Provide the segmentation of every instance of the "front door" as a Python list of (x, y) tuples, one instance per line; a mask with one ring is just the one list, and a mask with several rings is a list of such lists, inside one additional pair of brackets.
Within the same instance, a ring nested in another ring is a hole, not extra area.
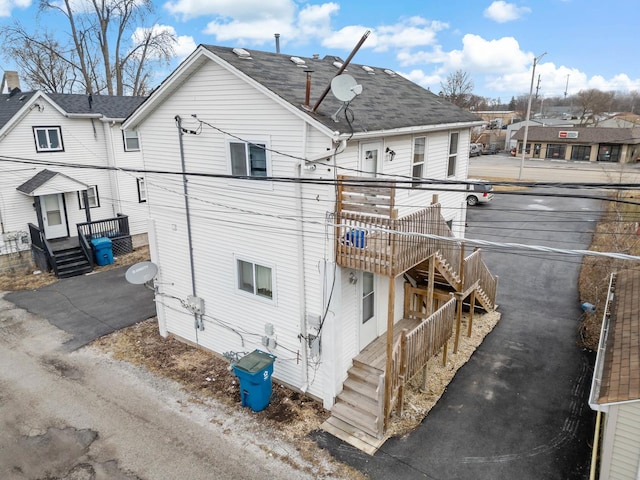
[(372, 273), (366, 272), (362, 272), (360, 281), (361, 289), (360, 288), (361, 298), (359, 344), (360, 350), (364, 349), (370, 343), (377, 338), (378, 333), (377, 328), (375, 292), (375, 277)]
[(363, 175), (367, 176), (376, 177), (381, 167), (379, 160), (381, 157), (381, 142), (362, 143), (362, 155), (361, 168)]
[(44, 228), (45, 236), (48, 239), (52, 239), (64, 237), (68, 235), (67, 225), (62, 194), (53, 194), (49, 195), (44, 195), (40, 197), (40, 202)]

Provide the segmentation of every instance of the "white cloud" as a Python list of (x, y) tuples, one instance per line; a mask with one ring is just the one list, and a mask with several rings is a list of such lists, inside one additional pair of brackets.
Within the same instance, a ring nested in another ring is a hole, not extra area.
[(340, 6), (336, 3), (327, 3), (320, 5), (308, 5), (300, 11), (298, 17), (297, 28), (303, 38), (298, 39), (301, 43), (305, 43), (303, 39), (318, 38), (325, 38), (330, 37), (332, 33), (331, 24), (331, 17), (338, 13)]
[(484, 16), (499, 23), (504, 23), (516, 20), (531, 12), (531, 9), (527, 7), (518, 7), (517, 5), (501, 0), (496, 0), (484, 12)]
[(0, 0), (0, 17), (11, 17), (13, 9), (25, 9), (31, 6), (32, 2), (31, 0)]
[(236, 21), (242, 22), (247, 21), (252, 22), (260, 19), (277, 18), (290, 18), (296, 9), (294, 2), (290, 0), (219, 0), (215, 1), (197, 0), (177, 0), (166, 2), (163, 7), (172, 14), (180, 16), (184, 19), (188, 19), (206, 15), (211, 15), (228, 19), (232, 18)]

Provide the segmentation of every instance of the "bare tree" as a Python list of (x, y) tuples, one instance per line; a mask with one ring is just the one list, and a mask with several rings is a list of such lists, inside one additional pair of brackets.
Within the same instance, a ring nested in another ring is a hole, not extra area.
[(468, 108), (471, 95), (474, 87), (473, 82), (470, 78), (468, 73), (461, 70), (458, 70), (448, 75), (446, 81), (441, 83), (441, 95), (450, 102), (462, 108)]
[(597, 89), (580, 90), (575, 96), (575, 101), (577, 102), (580, 109), (580, 125), (586, 125), (591, 124), (597, 126), (601, 114), (609, 111), (613, 100), (615, 96), (613, 92), (603, 92)]
[[(68, 42), (64, 44), (60, 32), (55, 36), (42, 28), (30, 33), (18, 23), (0, 29), (0, 36), (5, 42), (5, 54), (17, 62), (30, 87), (65, 93), (71, 92), (141, 95), (150, 91), (151, 73), (158, 62), (167, 64), (174, 55), (175, 36), (171, 32), (146, 25), (153, 10), (152, 0), (64, 0), (60, 1), (40, 0), (39, 18), (49, 15), (63, 16), (68, 26)], [(32, 67), (32, 63), (49, 66), (48, 68)], [(38, 74), (33, 74), (31, 70), (37, 70)]]

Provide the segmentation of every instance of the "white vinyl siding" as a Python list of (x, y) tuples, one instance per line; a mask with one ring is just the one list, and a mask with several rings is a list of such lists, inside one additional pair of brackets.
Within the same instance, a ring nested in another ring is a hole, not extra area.
[[(608, 423), (603, 440), (603, 449), (602, 455), (609, 458), (602, 458), (602, 469), (600, 478), (606, 478), (612, 480), (637, 480), (640, 469), (640, 401), (611, 406), (610, 413), (605, 414)], [(604, 448), (608, 444), (608, 449)]]

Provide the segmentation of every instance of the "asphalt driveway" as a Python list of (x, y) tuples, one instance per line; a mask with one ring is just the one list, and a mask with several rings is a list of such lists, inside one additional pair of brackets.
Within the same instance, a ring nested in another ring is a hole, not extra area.
[(52, 324), (70, 335), (70, 339), (64, 343), (64, 347), (70, 350), (75, 350), (102, 336), (152, 317), (156, 314), (152, 291), (143, 285), (134, 285), (127, 282), (125, 276), (128, 265), (110, 270), (60, 280), (53, 284), (34, 290), (10, 292), (4, 298), (31, 313), (36, 314), (46, 319)]
[[(576, 347), (577, 331), (580, 314), (577, 281), (581, 257), (485, 246), (484, 258), (491, 271), (499, 276), (498, 302), (501, 320), (466, 364), (458, 372), (444, 394), (420, 426), (406, 437), (389, 439), (374, 456), (369, 456), (323, 432), (316, 433), (315, 439), (337, 458), (365, 473), (372, 479), (519, 479), (582, 479), (587, 477), (593, 428), (593, 415), (587, 404), (589, 385), (592, 374), (592, 355)], [(506, 195), (497, 193), (492, 203), (469, 209), (467, 237), (501, 242), (551, 246), (567, 249), (586, 249), (601, 208), (600, 202), (595, 200)]]

